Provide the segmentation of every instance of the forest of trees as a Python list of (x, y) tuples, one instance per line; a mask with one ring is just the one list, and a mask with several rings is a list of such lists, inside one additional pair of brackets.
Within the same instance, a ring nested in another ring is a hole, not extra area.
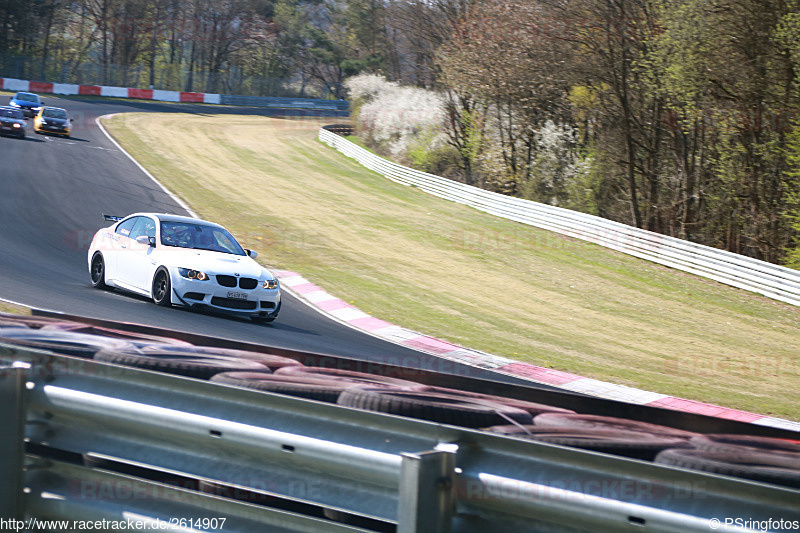
[(600, 215), (614, 220), (770, 261), (800, 267), (800, 0), (33, 0), (0, 2), (0, 72), (2, 76), (51, 81), (265, 96), (291, 95), (351, 99), (359, 136), (375, 150), (421, 169), (500, 192)]

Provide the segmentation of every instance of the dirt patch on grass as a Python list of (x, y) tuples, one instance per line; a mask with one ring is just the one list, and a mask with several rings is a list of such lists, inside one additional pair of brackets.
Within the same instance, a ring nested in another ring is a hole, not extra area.
[(366, 312), (393, 323), (483, 351), (604, 380), (771, 415), (800, 419), (793, 393), (800, 382), (800, 309), (579, 241), (493, 217), (395, 183), (369, 171), (316, 140), (318, 128), (325, 122), (246, 116), (219, 116), (131, 114), (105, 121), (111, 132), (137, 159), (203, 217), (227, 225), (247, 246), (259, 250), (265, 264), (295, 270)]

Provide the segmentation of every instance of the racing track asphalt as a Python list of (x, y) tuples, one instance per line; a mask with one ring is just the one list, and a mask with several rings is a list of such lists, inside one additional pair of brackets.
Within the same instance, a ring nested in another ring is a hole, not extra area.
[[(271, 324), (259, 326), (248, 321), (160, 307), (146, 299), (113, 291), (99, 291), (90, 285), (86, 254), (92, 235), (106, 224), (100, 214), (126, 215), (139, 210), (185, 214), (184, 210), (108, 139), (96, 123), (96, 118), (105, 114), (144, 111), (213, 114), (252, 114), (285, 116), (285, 110), (57, 97), (45, 95), (45, 104), (66, 108), (74, 120), (72, 138), (34, 135), (30, 119), (25, 141), (7, 137), (0, 138), (0, 298), (37, 308), (102, 319), (143, 324), (284, 348), (343, 356), (364, 360), (381, 361), (505, 382), (532, 385), (529, 381), (449, 361), (376, 338), (323, 316), (285, 293), (280, 318)], [(0, 95), (0, 105), (7, 105), (9, 97)], [(259, 250), (263, 257), (269, 257), (269, 250)], [(295, 116), (308, 114), (300, 110), (291, 113)]]

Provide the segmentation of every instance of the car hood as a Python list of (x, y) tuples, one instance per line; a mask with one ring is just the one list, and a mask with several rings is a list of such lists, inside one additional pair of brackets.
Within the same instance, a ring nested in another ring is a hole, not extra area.
[(67, 120), (62, 118), (44, 117), (42, 117), (42, 120), (49, 122), (47, 123), (63, 125), (67, 123)]
[(165, 262), (174, 267), (194, 269), (210, 274), (228, 274), (243, 277), (261, 278), (268, 271), (248, 256), (240, 256), (219, 252), (196, 250), (166, 249), (164, 253)]

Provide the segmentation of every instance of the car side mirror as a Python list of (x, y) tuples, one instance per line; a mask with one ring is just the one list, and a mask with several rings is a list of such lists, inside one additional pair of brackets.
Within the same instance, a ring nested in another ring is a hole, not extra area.
[(138, 244), (147, 245), (154, 247), (155, 245), (155, 237), (151, 237), (144, 235), (140, 235), (142, 236), (138, 236), (135, 240)]
[(258, 253), (255, 251), (254, 250), (246, 249), (245, 251), (248, 256), (254, 259), (257, 257)]

